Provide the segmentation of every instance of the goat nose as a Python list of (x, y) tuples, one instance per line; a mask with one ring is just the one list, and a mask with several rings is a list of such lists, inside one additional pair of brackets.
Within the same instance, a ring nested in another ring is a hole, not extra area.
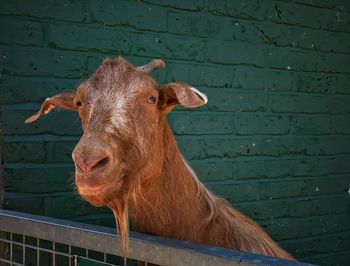
[(75, 154), (73, 155), (73, 159), (75, 163), (76, 169), (78, 173), (86, 174), (90, 173), (99, 172), (103, 171), (111, 161), (111, 156), (107, 153), (103, 151), (100, 151), (102, 152), (92, 154), (87, 157), (81, 156), (79, 154)]

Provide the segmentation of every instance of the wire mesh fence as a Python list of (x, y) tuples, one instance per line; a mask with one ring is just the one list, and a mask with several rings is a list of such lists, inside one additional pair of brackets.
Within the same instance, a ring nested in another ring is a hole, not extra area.
[[(124, 262), (122, 258), (117, 256), (93, 250), (90, 250), (60, 243), (13, 233), (0, 231), (0, 245), (3, 247), (0, 259), (0, 265), (41, 265), (45, 266), (49, 265), (56, 266), (65, 266), (82, 265), (86, 264), (91, 265), (105, 265), (107, 266), (124, 265)], [(128, 265), (132, 265), (136, 263), (129, 261)]]
[[(45, 217), (10, 211), (0, 209), (0, 266), (7, 265), (70, 266), (113, 266), (125, 265), (118, 248), (119, 238), (113, 228), (104, 227)], [(144, 262), (144, 265), (187, 265), (192, 266), (197, 265), (206, 266), (213, 265), (228, 266), (235, 265), (246, 266), (269, 265), (301, 266), (310, 265), (302, 263), (285, 260), (216, 247), (201, 245), (155, 236), (146, 235), (130, 232), (129, 255), (126, 265), (136, 265), (136, 261)]]

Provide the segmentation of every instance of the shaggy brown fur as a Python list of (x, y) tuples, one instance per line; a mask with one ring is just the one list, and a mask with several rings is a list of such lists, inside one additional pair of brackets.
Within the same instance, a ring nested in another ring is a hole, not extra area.
[(128, 242), (128, 215), (135, 231), (213, 245), (282, 258), (293, 259), (293, 257), (278, 246), (259, 225), (234, 209), (225, 201), (215, 196), (207, 190), (184, 160), (178, 149), (175, 139), (166, 119), (166, 115), (177, 105), (188, 107), (197, 107), (206, 103), (206, 96), (184, 83), (172, 83), (165, 85), (159, 85), (148, 75), (153, 69), (165, 66), (161, 60), (156, 60), (143, 67), (135, 68), (123, 59), (119, 58), (115, 60), (107, 59), (90, 78), (79, 86), (76, 92), (60, 94), (46, 100), (37, 114), (28, 119), (27, 122), (32, 122), (56, 107), (78, 111), (82, 122), (84, 133), (72, 154), (76, 165), (76, 183), (79, 193), (95, 206), (107, 205), (112, 210), (115, 216), (121, 240), (121, 250), (126, 257)]

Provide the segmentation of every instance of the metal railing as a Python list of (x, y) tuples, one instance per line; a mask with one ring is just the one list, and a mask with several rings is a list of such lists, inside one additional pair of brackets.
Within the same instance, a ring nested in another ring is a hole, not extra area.
[[(118, 236), (113, 228), (104, 227), (45, 217), (5, 210), (0, 210), (0, 265), (51, 265), (55, 266), (96, 265), (123, 265), (124, 262), (118, 251)], [(130, 232), (128, 265), (135, 265), (134, 260), (161, 265), (199, 265), (203, 266), (216, 265), (224, 266), (233, 265), (249, 266), (266, 265), (304, 266), (312, 264), (301, 263), (227, 249), (204, 245), (198, 245), (188, 242)]]

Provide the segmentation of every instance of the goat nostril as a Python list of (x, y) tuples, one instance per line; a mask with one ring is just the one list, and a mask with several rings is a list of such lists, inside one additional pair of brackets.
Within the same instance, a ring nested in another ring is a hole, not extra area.
[(110, 160), (109, 157), (104, 157), (104, 158), (98, 161), (93, 165), (92, 165), (90, 169), (94, 171), (101, 169), (102, 169), (108, 164)]
[(75, 163), (75, 167), (77, 168), (78, 172), (84, 172), (84, 169), (77, 163)]
[(112, 160), (112, 156), (107, 153), (103, 152), (98, 154), (94, 156), (93, 155), (87, 156), (75, 155), (73, 158), (75, 163), (76, 171), (77, 174), (88, 175), (93, 173), (94, 172), (103, 171), (108, 165)]

